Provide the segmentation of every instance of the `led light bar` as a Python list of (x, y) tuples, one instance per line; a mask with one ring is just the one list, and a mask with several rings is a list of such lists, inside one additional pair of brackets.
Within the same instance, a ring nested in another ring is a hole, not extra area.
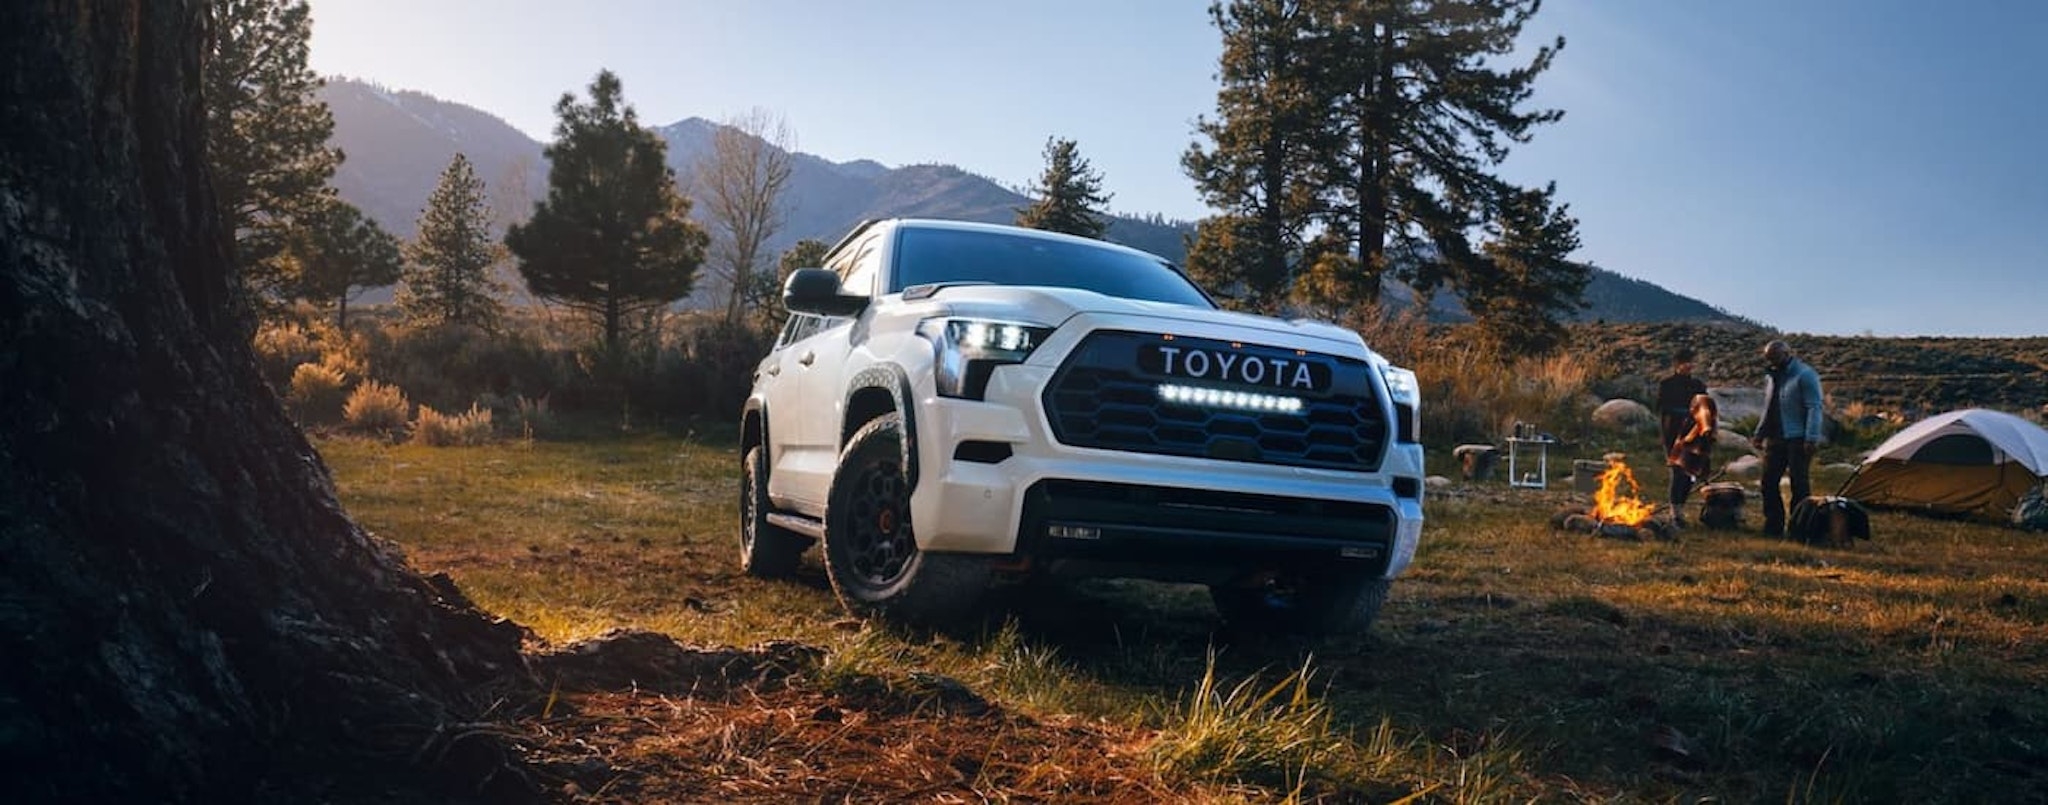
[(1261, 413), (1301, 414), (1306, 404), (1298, 397), (1168, 384), (1162, 384), (1157, 388), (1160, 399), (1168, 403), (1192, 406), (1240, 410)]

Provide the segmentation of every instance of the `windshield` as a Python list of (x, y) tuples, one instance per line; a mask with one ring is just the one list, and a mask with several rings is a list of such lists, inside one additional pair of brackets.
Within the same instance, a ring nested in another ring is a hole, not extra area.
[(1117, 297), (1208, 308), (1215, 306), (1187, 279), (1166, 262), (1152, 256), (1086, 244), (996, 232), (933, 228), (905, 227), (900, 234), (889, 292), (895, 293), (916, 285), (950, 282), (977, 282), (1011, 286), (1028, 285), (1083, 289)]

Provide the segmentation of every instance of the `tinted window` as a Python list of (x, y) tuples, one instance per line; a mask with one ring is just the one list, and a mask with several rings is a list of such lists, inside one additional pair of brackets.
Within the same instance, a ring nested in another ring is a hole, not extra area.
[(915, 285), (943, 282), (983, 282), (1001, 285), (1033, 285), (1083, 289), (1118, 297), (1211, 308), (1212, 304), (1194, 285), (1164, 261), (1145, 255), (1086, 244), (995, 232), (909, 227), (902, 229), (896, 247), (895, 270), (889, 291), (893, 293)]

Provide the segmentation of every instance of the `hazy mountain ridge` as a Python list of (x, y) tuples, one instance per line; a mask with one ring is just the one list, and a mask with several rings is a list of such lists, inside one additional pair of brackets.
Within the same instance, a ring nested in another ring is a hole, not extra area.
[(406, 238), (414, 233), (416, 220), (443, 171), (458, 151), (465, 154), (487, 187), (487, 199), (499, 224), (523, 219), (544, 189), (545, 169), (542, 145), (497, 117), (477, 109), (414, 91), (391, 90), (368, 83), (332, 78), (318, 95), (332, 110), (336, 128), (330, 142), (342, 149), (346, 157), (332, 181), (340, 194), (388, 230)]
[[(545, 192), (546, 165), (541, 144), (489, 113), (419, 92), (393, 90), (350, 79), (331, 78), (320, 94), (334, 112), (336, 127), (332, 142), (348, 155), (334, 182), (340, 193), (392, 232), (410, 237), (415, 219), (443, 169), (458, 150), (466, 154), (487, 186), (488, 198), (500, 225), (524, 219)], [(997, 181), (948, 164), (928, 163), (891, 168), (868, 158), (837, 162), (798, 150), (793, 152), (784, 226), (767, 245), (775, 253), (806, 237), (832, 243), (862, 220), (893, 217), (935, 217), (1008, 224), (1032, 200)], [(1591, 307), (1576, 318), (1587, 321), (1732, 321), (1737, 319), (1710, 304), (1598, 267), (1585, 295)], [(696, 162), (711, 151), (718, 123), (693, 117), (652, 128), (669, 143), (669, 161), (683, 190), (695, 200), (698, 220), (704, 222), (704, 189), (694, 180)], [(1180, 261), (1193, 224), (1151, 216), (1111, 216), (1107, 239)], [(1454, 295), (1445, 294), (1432, 301), (1432, 317), (1451, 320), (1466, 318)], [(1405, 288), (1389, 287), (1389, 299), (1404, 303), (1413, 297)]]

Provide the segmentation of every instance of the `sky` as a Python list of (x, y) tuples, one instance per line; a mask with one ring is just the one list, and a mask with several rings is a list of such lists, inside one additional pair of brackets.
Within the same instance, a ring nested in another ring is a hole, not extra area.
[[(1724, 0), (1712, 3), (1550, 0), (1522, 35), (1529, 48), (1563, 35), (1568, 45), (1537, 83), (1532, 106), (1565, 110), (1563, 121), (1539, 129), (1499, 169), (1522, 185), (1552, 181), (1580, 223), (1581, 259), (1796, 334), (2048, 336), (2048, 147), (2048, 2), (1971, 0), (1937, 4), (1907, 0)], [(784, 117), (800, 149), (836, 161), (871, 159), (890, 165), (943, 162), (1019, 187), (1040, 173), (1047, 137), (1071, 138), (1104, 179), (1113, 211), (1193, 220), (1209, 214), (1178, 164), (1200, 117), (1214, 115), (1219, 38), (1201, 0), (588, 0), (313, 0), (313, 69), (421, 92), (489, 111), (542, 142), (551, 139), (553, 102), (565, 92), (582, 93), (600, 68), (616, 72), (644, 124), (733, 117), (759, 106)]]

